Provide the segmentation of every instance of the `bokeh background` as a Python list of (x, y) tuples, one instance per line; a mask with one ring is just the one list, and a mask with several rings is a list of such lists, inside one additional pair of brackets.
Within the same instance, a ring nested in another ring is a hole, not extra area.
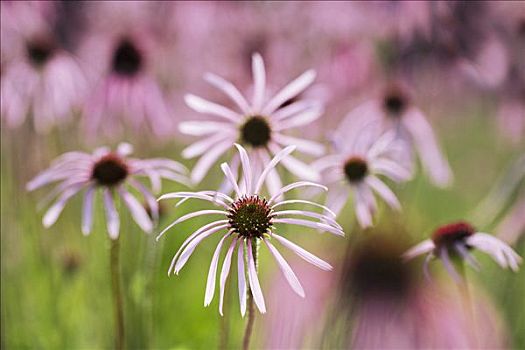
[[(109, 269), (109, 244), (102, 209), (98, 206), (93, 233), (85, 238), (80, 231), (81, 197), (73, 199), (54, 226), (45, 230), (41, 223), (43, 210), (38, 204), (46, 190), (28, 193), (24, 185), (57, 156), (71, 150), (91, 151), (95, 147), (127, 141), (134, 145), (136, 157), (165, 157), (181, 161), (190, 168), (196, 162), (182, 159), (180, 152), (192, 139), (178, 132), (178, 122), (201, 118), (184, 104), (183, 95), (192, 92), (223, 103), (217, 93), (203, 82), (201, 75), (210, 70), (232, 81), (243, 91), (251, 90), (250, 58), (257, 51), (266, 59), (269, 86), (275, 90), (310, 67), (318, 71), (317, 83), (304, 93), (323, 100), (327, 109), (323, 117), (301, 134), (329, 145), (330, 134), (349, 111), (364, 101), (377, 97), (390, 82), (401, 82), (410, 89), (412, 101), (426, 113), (451, 164), (455, 179), (451, 187), (438, 189), (419, 171), (411, 182), (400, 185), (391, 184), (404, 208), (400, 215), (381, 204), (374, 229), (362, 230), (356, 225), (350, 202), (339, 219), (348, 236), (341, 238), (304, 229), (285, 233), (335, 266), (333, 272), (315, 271), (294, 256), (287, 257), (306, 287), (306, 300), (293, 297), (266, 251), (261, 254), (262, 289), (269, 301), (269, 313), (256, 319), (253, 348), (340, 348), (388, 346), (368, 339), (391, 339), (391, 345), (402, 344), (404, 348), (525, 348), (525, 272), (502, 271), (490, 258), (476, 253), (483, 266), (480, 272), (468, 271), (475, 322), (467, 322), (460, 293), (438, 263), (432, 264), (433, 282), (423, 280), (420, 260), (403, 266), (392, 256), (427, 237), (436, 226), (460, 219), (470, 220), (479, 230), (503, 236), (522, 257), (525, 253), (523, 211), (511, 225), (502, 226), (506, 216), (524, 201), (523, 170), (513, 168), (525, 151), (525, 6), (523, 2), (51, 2), (1, 2), (1, 79), (2, 87), (1, 172), (1, 346), (6, 349), (41, 348), (49, 349), (108, 348), (112, 345), (113, 323)], [(203, 243), (178, 277), (166, 277), (171, 258), (187, 235), (208, 220), (199, 218), (185, 222), (158, 242), (141, 232), (125, 211), (120, 214), (126, 341), (129, 348), (187, 349), (238, 348), (244, 330), (233, 279), (227, 294), (226, 317), (219, 317), (216, 299), (209, 308), (202, 307), (207, 273), (214, 246), (212, 242)], [(163, 108), (138, 116), (128, 111), (117, 115), (99, 99), (111, 74), (113, 52), (125, 37), (140, 46), (140, 62), (134, 65), (145, 89), (134, 97), (161, 104)], [(14, 74), (23, 62), (39, 73), (57, 54), (72, 58), (76, 67), (55, 74), (69, 74), (75, 82), (51, 93), (48, 84), (26, 89), (18, 103), (8, 91), (11, 84), (32, 85), (27, 76)], [(205, 207), (193, 202), (176, 210), (169, 204), (163, 206), (159, 229), (184, 213)], [(197, 188), (216, 189), (223, 180), (216, 166)], [(165, 182), (163, 192), (186, 189), (181, 185)], [(355, 272), (359, 265), (372, 266), (365, 278)], [(386, 259), (373, 260), (376, 250), (388, 250)], [(28, 46), (42, 43), (38, 58)], [(511, 185), (508, 179), (516, 172), (522, 178)], [(294, 180), (290, 174), (284, 174), (285, 183)], [(404, 292), (407, 285), (421, 292)], [(391, 272), (385, 266), (400, 265)], [(152, 89), (161, 95), (151, 97)]]

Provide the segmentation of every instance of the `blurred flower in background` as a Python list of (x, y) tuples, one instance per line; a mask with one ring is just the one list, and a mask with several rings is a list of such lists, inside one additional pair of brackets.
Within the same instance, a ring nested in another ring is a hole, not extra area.
[[(27, 190), (32, 191), (49, 184), (59, 182), (46, 198), (45, 203), (59, 197), (47, 211), (43, 219), (43, 225), (48, 228), (55, 223), (68, 201), (81, 190), (85, 189), (82, 216), (82, 232), (86, 235), (90, 233), (93, 225), (94, 208), (93, 207), (96, 189), (102, 189), (108, 233), (112, 239), (116, 239), (119, 234), (120, 220), (115, 199), (120, 197), (131, 213), (133, 218), (140, 227), (148, 233), (152, 231), (154, 222), (158, 220), (158, 205), (153, 195), (143, 184), (134, 178), (138, 176), (144, 176), (148, 177), (154, 190), (159, 192), (162, 178), (187, 184), (184, 174), (186, 170), (182, 164), (171, 160), (159, 158), (141, 160), (127, 157), (132, 153), (132, 145), (122, 142), (114, 153), (104, 146), (96, 150), (91, 154), (80, 152), (70, 152), (63, 155), (53, 162), (50, 168), (42, 172), (27, 184)], [(128, 190), (126, 185), (141, 194), (145, 199), (152, 214), (151, 219), (144, 207)]]
[[(191, 145), (182, 152), (183, 157), (190, 158), (201, 156), (193, 170), (191, 178), (194, 183), (198, 183), (203, 179), (210, 168), (235, 142), (240, 142), (246, 146), (253, 163), (254, 173), (260, 173), (270, 162), (270, 156), (278, 154), (285, 146), (295, 145), (300, 152), (318, 156), (324, 153), (323, 146), (316, 142), (285, 135), (289, 130), (307, 125), (321, 116), (324, 109), (319, 102), (310, 100), (293, 100), (315, 80), (315, 73), (312, 69), (305, 72), (284, 87), (272, 97), (268, 96), (265, 67), (262, 57), (258, 54), (252, 56), (253, 88), (253, 96), (250, 104), (232, 83), (210, 73), (204, 75), (207, 82), (219, 89), (229, 97), (239, 110), (238, 112), (191, 94), (184, 96), (188, 106), (198, 112), (218, 117), (220, 121), (194, 121), (182, 122), (179, 126), (181, 132), (196, 136), (205, 136), (203, 139)], [(301, 179), (318, 180), (320, 176), (307, 165), (294, 157), (286, 157), (281, 162), (286, 169)], [(270, 193), (275, 194), (282, 186), (281, 178), (275, 169), (271, 169), (265, 182)], [(232, 162), (232, 172), (236, 178), (239, 165), (239, 156), (234, 156)], [(226, 192), (232, 190), (230, 186)]]
[(34, 128), (41, 133), (48, 132), (51, 127), (70, 119), (74, 110), (80, 108), (86, 89), (86, 81), (82, 70), (76, 58), (64, 48), (57, 35), (55, 28), (56, 9), (54, 3), (48, 2), (2, 2), (1, 7), (2, 31), (2, 57), (1, 96), (2, 106), (1, 111), (2, 119), (9, 128), (15, 128), (21, 125), (27, 117), (31, 115)]

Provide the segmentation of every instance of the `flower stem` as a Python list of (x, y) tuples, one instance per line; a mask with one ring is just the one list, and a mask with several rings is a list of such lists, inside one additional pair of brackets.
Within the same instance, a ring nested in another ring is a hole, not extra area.
[[(248, 316), (243, 342), (243, 350), (248, 350), (251, 336), (255, 319), (255, 310), (253, 296), (250, 288), (248, 288), (247, 293), (248, 293), (247, 298), (247, 318)], [(252, 244), (252, 249), (256, 272), (258, 267), (258, 243), (254, 240), (248, 244)]]
[(115, 326), (115, 350), (121, 350), (124, 348), (124, 329), (123, 306), (123, 300), (121, 291), (120, 278), (119, 239), (118, 237), (115, 239), (111, 239), (110, 263), (112, 286)]

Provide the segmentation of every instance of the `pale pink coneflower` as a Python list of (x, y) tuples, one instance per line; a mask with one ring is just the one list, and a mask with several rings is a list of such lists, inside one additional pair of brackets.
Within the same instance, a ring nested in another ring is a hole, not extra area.
[[(158, 204), (148, 188), (135, 178), (139, 175), (148, 177), (155, 192), (159, 192), (162, 178), (182, 183), (188, 183), (185, 176), (186, 168), (176, 161), (161, 158), (139, 159), (129, 157), (132, 151), (132, 145), (122, 142), (114, 152), (104, 147), (97, 149), (92, 154), (81, 152), (69, 152), (62, 155), (52, 163), (51, 167), (38, 175), (27, 184), (27, 190), (32, 191), (48, 184), (57, 183), (55, 187), (45, 199), (46, 203), (58, 197), (54, 203), (47, 211), (43, 218), (43, 225), (47, 228), (55, 223), (68, 201), (81, 190), (85, 189), (82, 214), (82, 231), (85, 236), (91, 232), (93, 220), (93, 207), (96, 190), (101, 190), (105, 209), (108, 234), (113, 239), (118, 239), (120, 222), (116, 202), (118, 196), (129, 210), (133, 218), (143, 231), (150, 233), (153, 229), (154, 223), (158, 218)], [(131, 193), (127, 186), (142, 195), (151, 213), (150, 217), (144, 207)]]
[(102, 131), (106, 136), (111, 137), (122, 132), (128, 128), (135, 132), (150, 131), (157, 135), (163, 136), (169, 134), (173, 129), (172, 111), (156, 76), (154, 59), (158, 52), (158, 45), (145, 31), (138, 34), (136, 30), (120, 31), (115, 30), (94, 34), (87, 39), (81, 50), (81, 54), (93, 73), (94, 78), (92, 79), (93, 91), (83, 107), (83, 113), (84, 123), (89, 135), (93, 136)]
[(315, 161), (310, 166), (319, 171), (325, 184), (329, 188), (326, 204), (337, 216), (348, 201), (350, 194), (352, 194), (356, 217), (361, 227), (365, 228), (373, 225), (373, 216), (377, 208), (374, 191), (393, 209), (400, 210), (401, 206), (396, 196), (392, 191), (378, 176), (383, 176), (396, 182), (408, 181), (412, 175), (410, 171), (397, 163), (393, 157), (394, 152), (403, 152), (403, 144), (395, 139), (395, 134), (391, 131), (384, 134), (378, 139), (374, 141), (364, 133), (367, 131), (363, 129), (356, 138), (334, 139), (334, 151), (330, 154)]
[[(314, 182), (302, 181), (292, 183), (281, 188), (268, 199), (260, 194), (264, 181), (277, 164), (294, 150), (296, 146), (289, 146), (280, 151), (266, 166), (258, 178), (256, 177), (246, 150), (236, 143), (242, 166), (242, 181), (237, 181), (234, 177), (230, 166), (225, 163), (221, 164), (221, 168), (236, 193), (233, 198), (224, 193), (212, 191), (188, 192), (176, 192), (163, 195), (158, 200), (176, 198), (181, 199), (180, 203), (192, 198), (204, 200), (219, 206), (220, 210), (201, 210), (184, 215), (173, 222), (160, 233), (157, 239), (174, 226), (194, 217), (216, 215), (221, 218), (203, 226), (188, 237), (172, 260), (168, 273), (179, 273), (197, 247), (205, 238), (219, 234), (220, 240), (214, 253), (209, 270), (205, 295), (204, 306), (210, 305), (214, 295), (219, 256), (224, 245), (228, 246), (220, 274), (220, 284), (219, 313), (223, 314), (224, 287), (229, 273), (233, 253), (237, 249), (238, 283), (241, 314), (245, 316), (247, 304), (247, 288), (261, 314), (266, 312), (265, 302), (257, 274), (257, 252), (260, 242), (266, 245), (292, 288), (299, 295), (304, 297), (305, 293), (301, 284), (289, 265), (271, 241), (276, 241), (293, 252), (306, 261), (324, 270), (331, 270), (332, 266), (275, 232), (274, 224), (294, 225), (322, 230), (341, 236), (345, 235), (341, 227), (334, 219), (335, 215), (327, 208), (314, 202), (303, 200), (278, 200), (285, 193), (296, 188), (309, 186), (326, 189), (327, 188)], [(306, 210), (295, 210), (281, 209), (282, 206), (295, 203), (308, 205), (325, 209), (329, 214), (322, 214)], [(294, 218), (294, 216), (304, 217), (314, 219)], [(247, 269), (248, 283), (244, 276)]]
[[(446, 159), (441, 150), (433, 130), (422, 111), (412, 103), (406, 89), (400, 85), (391, 85), (380, 98), (367, 101), (357, 107), (344, 118), (348, 122), (364, 125), (379, 124), (379, 131), (394, 130), (397, 137), (405, 142), (409, 147), (408, 152), (416, 151), (423, 168), (435, 185), (442, 187), (450, 185), (453, 179), (452, 172)], [(343, 137), (348, 128), (344, 125), (340, 128)], [(411, 155), (406, 165), (413, 164)]]
[(491, 256), (502, 268), (506, 268), (510, 267), (513, 271), (517, 271), (522, 260), (520, 256), (509, 246), (504, 242), (489, 234), (476, 231), (471, 225), (465, 222), (457, 222), (439, 227), (433, 234), (431, 238), (424, 241), (411, 248), (403, 254), (403, 257), (408, 260), (420, 255), (426, 254), (424, 267), (425, 273), (428, 278), (428, 264), (433, 257), (437, 257), (443, 262), (444, 266), (453, 279), (458, 282), (462, 280), (460, 275), (454, 266), (452, 258), (458, 257), (476, 270), (479, 270), (479, 263), (471, 253), (470, 250), (474, 248), (483, 252)]
[(40, 8), (39, 3), (28, 3), (20, 2), (6, 3), (2, 2), (2, 41), (6, 41), (2, 46), (1, 103), (1, 115), (7, 127), (14, 128), (22, 125), (28, 115), (32, 116), (34, 126), (37, 132), (45, 133), (49, 131), (53, 126), (70, 118), (75, 108), (79, 108), (85, 93), (86, 83), (85, 77), (76, 59), (72, 55), (62, 48), (53, 30), (51, 21), (47, 16), (47, 12)]
[[(323, 155), (324, 147), (316, 142), (286, 135), (292, 129), (305, 126), (321, 116), (323, 112), (323, 106), (317, 101), (305, 100), (294, 101), (284, 107), (282, 105), (291, 101), (307, 88), (314, 80), (316, 73), (312, 70), (308, 70), (283, 88), (269, 100), (267, 95), (265, 67), (262, 57), (255, 53), (252, 58), (252, 67), (254, 84), (253, 97), (250, 104), (233, 84), (216, 75), (209, 73), (204, 76), (206, 81), (226, 94), (237, 106), (239, 112), (190, 94), (185, 96), (186, 104), (195, 111), (217, 117), (219, 121), (194, 121), (182, 122), (179, 126), (180, 131), (188, 135), (203, 136), (203, 138), (183, 150), (182, 155), (186, 158), (200, 157), (191, 174), (191, 178), (194, 183), (199, 183), (219, 157), (229, 149), (236, 141), (246, 146), (254, 167), (254, 172), (258, 173), (270, 163), (271, 155), (277, 155), (285, 146), (296, 145), (299, 151), (316, 156)], [(293, 157), (282, 158), (283, 166), (301, 179), (317, 181), (320, 176), (306, 164)], [(276, 169), (271, 169), (266, 179), (266, 185), (271, 195), (275, 194), (282, 186), (280, 177)], [(240, 159), (236, 154), (231, 161), (232, 171), (236, 177)]]

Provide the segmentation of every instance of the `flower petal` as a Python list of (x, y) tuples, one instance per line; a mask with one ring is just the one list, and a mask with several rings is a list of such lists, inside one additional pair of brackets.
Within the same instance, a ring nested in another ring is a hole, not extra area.
[(245, 241), (241, 240), (238, 249), (237, 259), (238, 267), (238, 287), (240, 307), (242, 317), (244, 317), (246, 313), (247, 301), (247, 296), (246, 279), (245, 275), (244, 252), (244, 242)]
[(138, 202), (136, 198), (131, 195), (127, 190), (122, 187), (119, 187), (118, 191), (125, 204), (130, 211), (134, 220), (141, 228), (143, 230), (147, 233), (151, 233), (153, 226), (152, 222), (146, 211), (142, 205)]
[(277, 153), (274, 157), (265, 168), (261, 174), (258, 180), (254, 190), (254, 193), (259, 193), (260, 190), (269, 172), (284, 158), (294, 151), (296, 147), (294, 146), (288, 146)]
[(235, 102), (240, 109), (244, 114), (248, 114), (250, 112), (250, 108), (246, 100), (236, 87), (231, 83), (221, 77), (211, 73), (206, 73), (203, 78), (209, 83), (225, 93), (233, 102)]
[(213, 298), (215, 289), (216, 278), (216, 274), (217, 270), (219, 257), (222, 246), (225, 240), (229, 236), (225, 235), (219, 242), (213, 255), (208, 274), (207, 282), (206, 286), (204, 306), (208, 306), (211, 302)]
[(261, 110), (265, 95), (266, 83), (266, 76), (264, 62), (260, 54), (256, 53), (252, 55), (252, 70), (254, 83), (253, 106), (253, 113)]
[(108, 233), (111, 239), (116, 239), (119, 235), (119, 228), (120, 224), (119, 219), (119, 215), (115, 207), (111, 192), (109, 189), (105, 189), (103, 193), (104, 202), (106, 214), (107, 227)]
[(220, 286), (219, 284), (220, 291), (219, 308), (219, 312), (222, 317), (223, 314), (223, 303), (225, 290), (225, 286), (227, 278), (229, 274), (231, 263), (232, 256), (235, 246), (237, 242), (237, 238), (234, 238), (231, 243), (229, 248), (226, 254), (221, 271), (220, 278)]
[(303, 288), (300, 282), (291, 268), (287, 262), (279, 252), (267, 239), (262, 239), (276, 260), (284, 276), (294, 291), (301, 297), (305, 297), (305, 293)]
[(253, 296), (256, 305), (261, 313), (265, 313), (266, 309), (264, 299), (262, 292), (257, 274), (253, 253), (252, 242), (247, 240), (248, 258), (248, 277), (250, 286), (250, 290)]
[(82, 233), (87, 236), (91, 231), (92, 227), (93, 215), (93, 203), (95, 188), (94, 184), (88, 187), (84, 196), (83, 206), (82, 213)]
[(262, 112), (263, 115), (270, 115), (285, 102), (301, 93), (305, 89), (315, 80), (316, 74), (314, 70), (308, 70), (288, 84), (277, 93), (266, 105), (263, 109)]
[(329, 271), (332, 270), (332, 266), (326, 262), (292, 242), (283, 237), (273, 233), (272, 237), (279, 241), (284, 246), (291, 250), (300, 257), (306, 261), (314, 265), (323, 270)]
[(235, 123), (241, 122), (242, 120), (241, 116), (237, 113), (223, 106), (204, 99), (200, 97), (190, 94), (184, 96), (185, 103), (192, 109), (200, 113), (209, 114), (224, 118), (231, 121)]
[(431, 239), (427, 239), (412, 247), (405, 252), (402, 256), (404, 260), (410, 260), (416, 257), (417, 256), (428, 253), (435, 249), (435, 245), (433, 241)]

